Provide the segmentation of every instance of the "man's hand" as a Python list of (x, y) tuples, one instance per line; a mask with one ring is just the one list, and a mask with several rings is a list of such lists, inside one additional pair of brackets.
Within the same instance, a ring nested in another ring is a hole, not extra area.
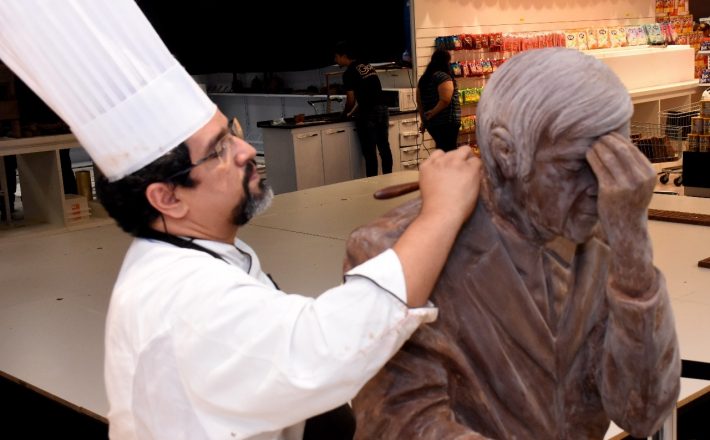
[(443, 213), (456, 219), (460, 224), (469, 217), (472, 212), (479, 193), (481, 172), (481, 161), (473, 155), (470, 147), (464, 146), (447, 153), (437, 149), (432, 152), (429, 158), (420, 165), (420, 188), (422, 199), (422, 215), (432, 212), (439, 216)]
[(631, 143), (629, 139), (617, 133), (611, 133), (600, 138), (587, 153), (586, 157), (598, 180), (598, 215), (612, 251), (611, 273), (614, 284), (631, 296), (635, 296), (646, 291), (655, 280), (655, 271), (652, 265), (652, 259), (650, 239), (647, 232), (647, 209), (653, 193), (656, 175), (649, 162), (639, 149)]
[(407, 302), (410, 307), (418, 307), (425, 304), (442, 269), (457, 235), (464, 221), (469, 218), (475, 207), (480, 188), (481, 168), (481, 161), (473, 155), (469, 147), (462, 147), (447, 153), (437, 149), (421, 166), (419, 182), (422, 202), (420, 214), (415, 218), (393, 247), (401, 262), (407, 288)]

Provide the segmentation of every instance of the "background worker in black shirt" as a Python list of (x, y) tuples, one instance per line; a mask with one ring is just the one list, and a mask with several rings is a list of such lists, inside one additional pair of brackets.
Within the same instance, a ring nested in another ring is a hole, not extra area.
[(389, 120), (388, 109), (384, 102), (381, 84), (376, 72), (370, 64), (359, 61), (353, 47), (347, 42), (339, 42), (335, 49), (335, 62), (342, 67), (346, 67), (343, 77), (343, 84), (347, 97), (343, 113), (348, 116), (355, 110), (355, 119), (357, 131), (366, 166), (366, 176), (373, 176), (378, 174), (378, 166), (376, 148), (379, 152), (383, 174), (391, 173), (393, 161), (388, 139), (388, 124)]

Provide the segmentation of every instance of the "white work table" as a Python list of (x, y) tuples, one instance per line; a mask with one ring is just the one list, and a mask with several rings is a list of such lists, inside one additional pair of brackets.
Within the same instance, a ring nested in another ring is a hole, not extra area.
[[(0, 371), (98, 418), (105, 418), (108, 408), (103, 383), (103, 345), (104, 321), (111, 290), (125, 251), (132, 240), (115, 226), (106, 224), (87, 229), (18, 238), (0, 238), (0, 280)], [(314, 296), (341, 282), (345, 240), (353, 229), (411, 198), (416, 197), (416, 193), (386, 201), (372, 199), (374, 191), (389, 185), (417, 180), (417, 171), (407, 171), (277, 195), (271, 209), (240, 231), (239, 236), (256, 250), (266, 271), (272, 275), (284, 291)], [(675, 313), (682, 358), (710, 363), (710, 347), (706, 335), (710, 334), (710, 269), (697, 268), (697, 261), (710, 256), (710, 228), (650, 220), (649, 228), (654, 244), (654, 263), (665, 273)], [(651, 207), (656, 209), (675, 210), (710, 214), (710, 199), (655, 195)], [(702, 383), (685, 379), (681, 399), (691, 397), (705, 388)]]

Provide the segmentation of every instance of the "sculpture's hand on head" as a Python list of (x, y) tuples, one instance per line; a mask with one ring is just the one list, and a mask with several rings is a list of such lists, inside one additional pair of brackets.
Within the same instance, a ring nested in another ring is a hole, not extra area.
[(655, 173), (648, 160), (626, 137), (614, 132), (601, 137), (587, 153), (587, 159), (598, 180), (598, 197), (597, 204), (599, 220), (607, 237), (612, 253), (610, 272), (614, 285), (632, 296), (645, 292), (655, 280), (655, 271), (652, 265), (652, 254), (650, 241), (647, 231), (647, 209), (651, 199), (655, 182)]
[(598, 201), (598, 207), (600, 219), (609, 237), (610, 241), (615, 239), (616, 233), (627, 234), (627, 226), (644, 226), (639, 223), (639, 219), (645, 219), (647, 207), (650, 202), (655, 182), (655, 173), (649, 162), (639, 149), (633, 145), (629, 139), (618, 133), (611, 133), (602, 137), (595, 143), (587, 154), (587, 159), (597, 178), (599, 186)]

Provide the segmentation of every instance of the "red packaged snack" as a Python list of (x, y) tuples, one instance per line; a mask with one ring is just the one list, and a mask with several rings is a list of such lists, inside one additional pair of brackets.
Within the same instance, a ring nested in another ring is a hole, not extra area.
[(472, 72), (471, 71), (470, 63), (467, 61), (462, 61), (460, 62), (462, 69), (464, 78), (465, 77), (469, 77), (473, 76)]
[(473, 64), (473, 69), (472, 69), (474, 76), (481, 76), (483, 75), (483, 71), (482, 64), (480, 59), (477, 59), (472, 62)]
[(475, 34), (473, 35), (474, 45), (474, 49), (481, 49), (482, 47), (482, 35), (480, 34)]
[(490, 46), (489, 34), (482, 34), (481, 37), (481, 48), (485, 50), (488, 50)]
[(502, 50), (503, 42), (503, 37), (502, 33), (493, 33), (495, 34), (491, 34), (490, 41), (490, 50), (498, 52)]
[(462, 42), (462, 45), (463, 49), (468, 50), (474, 49), (474, 43), (473, 38), (471, 34), (463, 34), (459, 36), (459, 37)]

